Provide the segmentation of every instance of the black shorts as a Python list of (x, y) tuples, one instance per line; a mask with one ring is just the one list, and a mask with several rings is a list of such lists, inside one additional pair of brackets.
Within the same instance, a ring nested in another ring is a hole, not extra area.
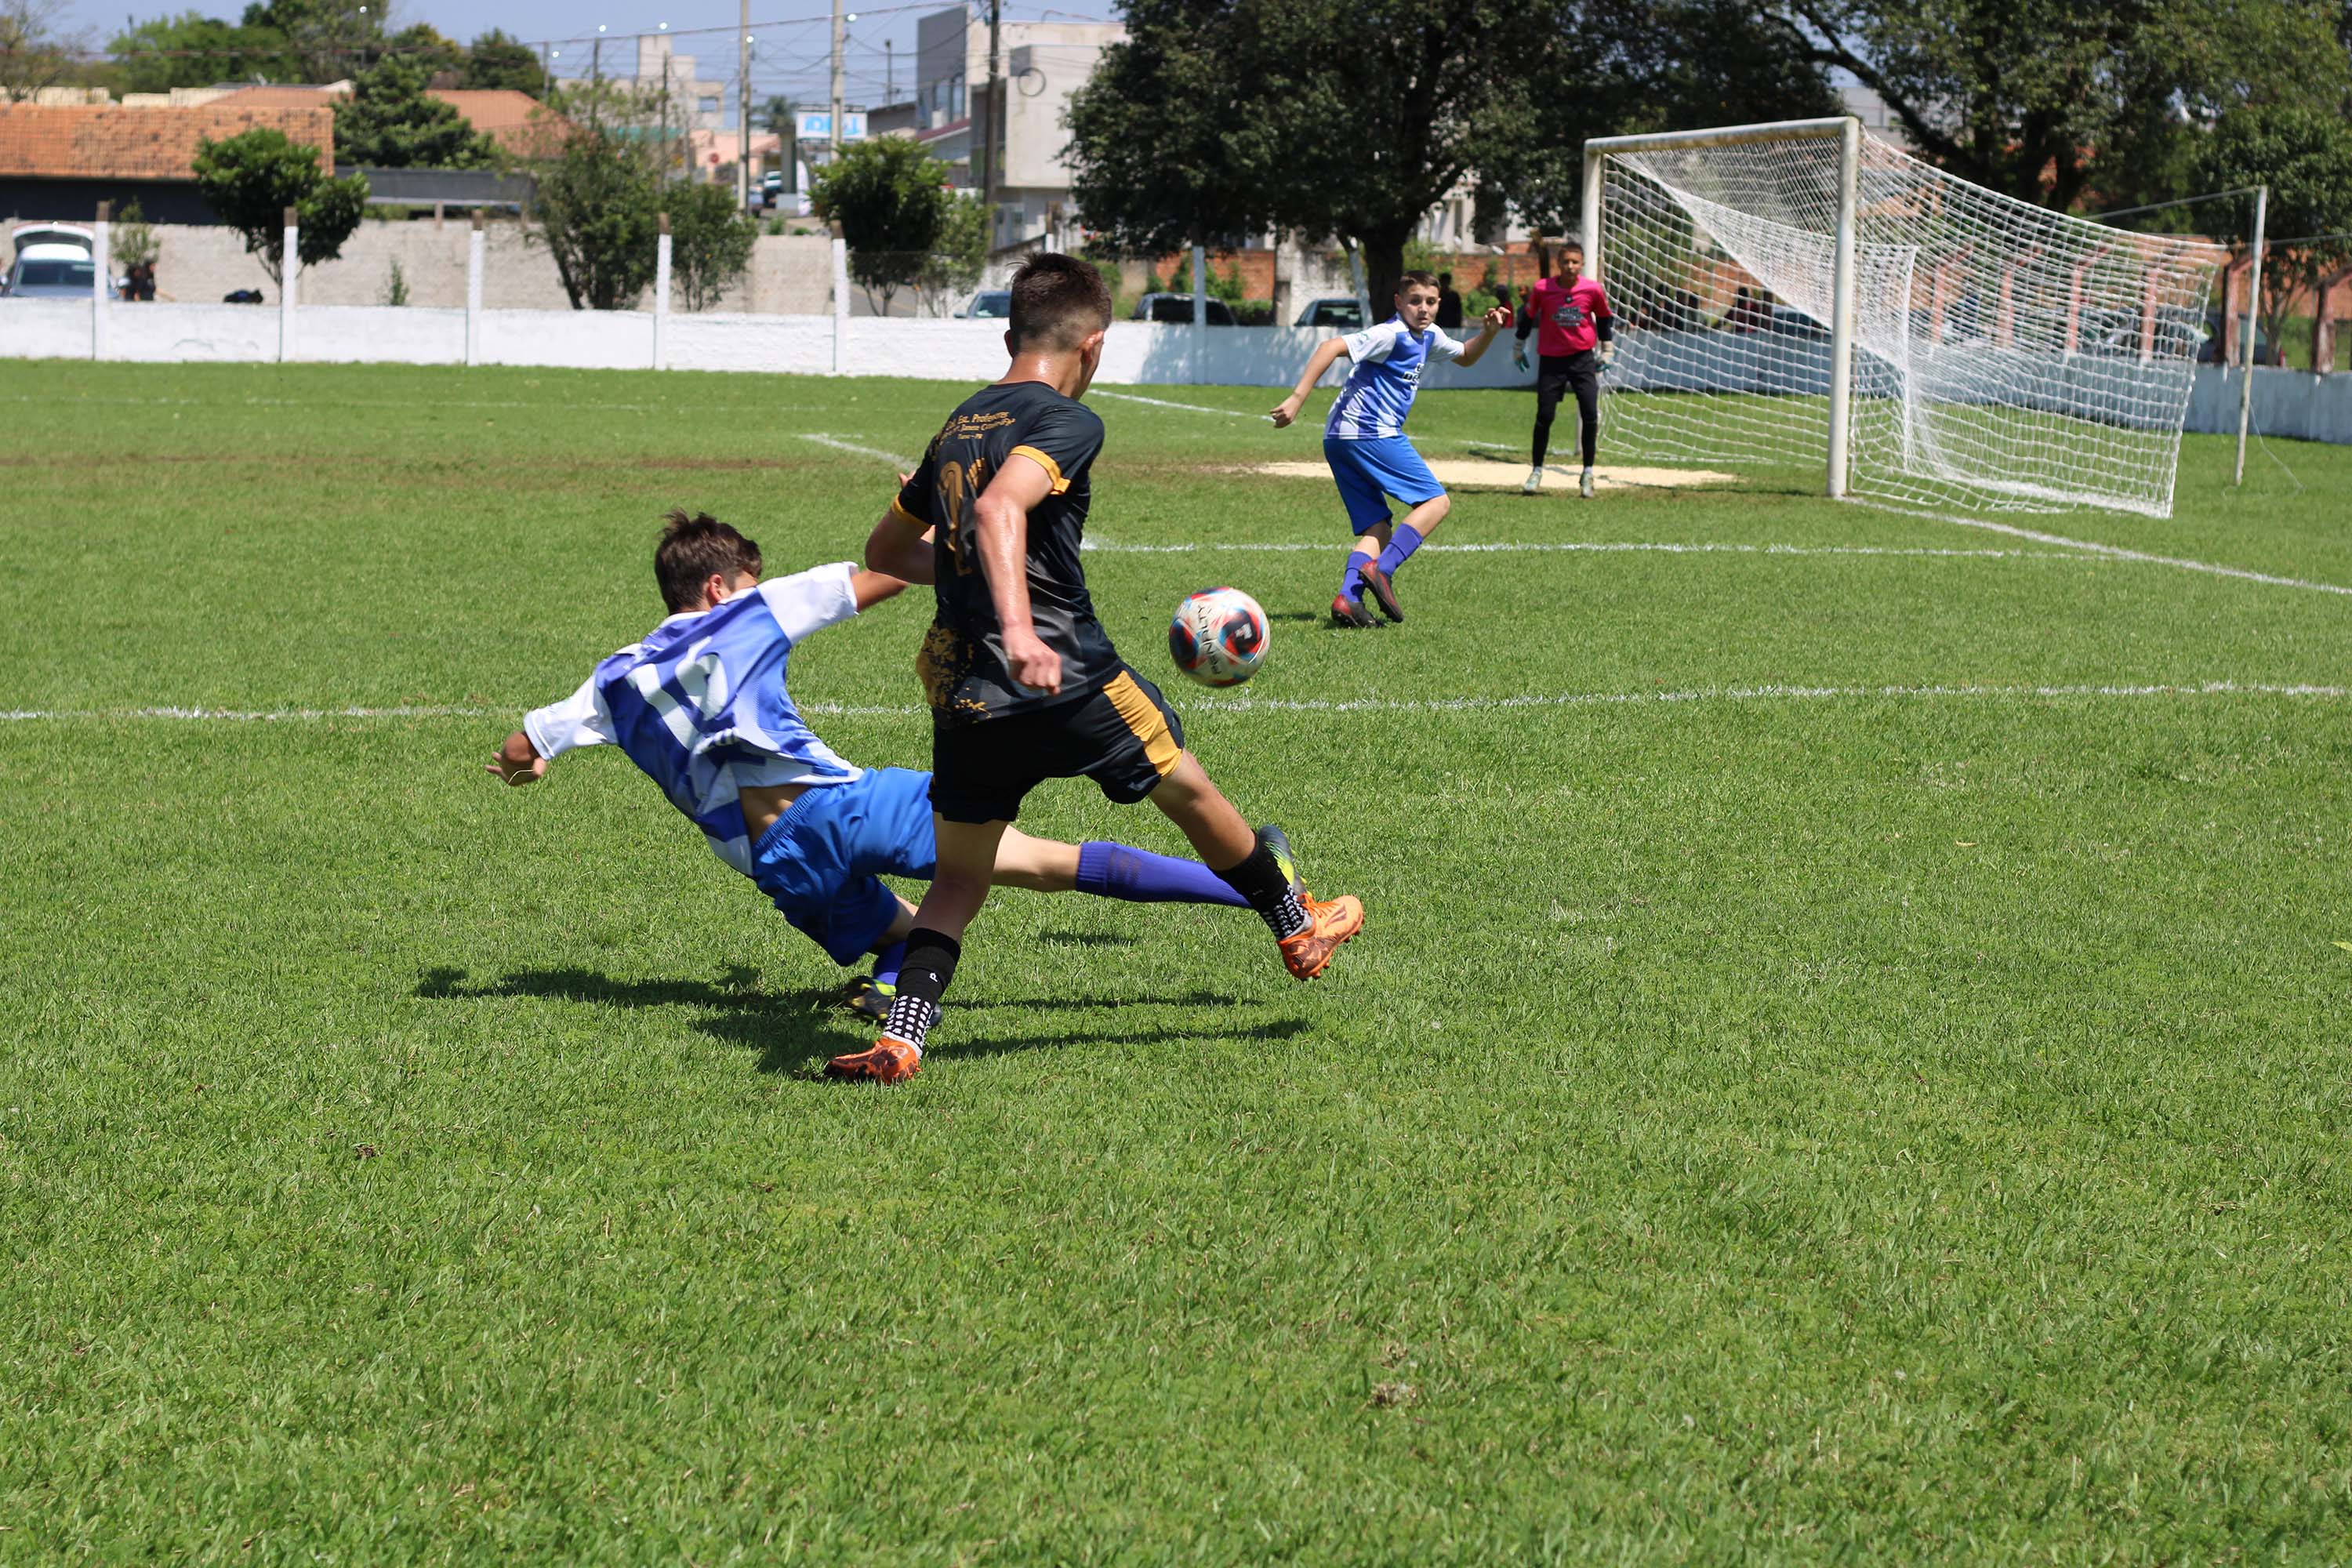
[(1109, 681), (1076, 699), (967, 723), (935, 715), (933, 766), (929, 797), (933, 810), (949, 822), (970, 824), (1015, 820), (1024, 795), (1047, 779), (1082, 776), (1093, 779), (1113, 804), (1133, 804), (1145, 798), (1179, 764), (1184, 746), (1181, 722), (1155, 685), (1124, 666)]
[(1600, 365), (1595, 352), (1588, 350), (1567, 355), (1540, 355), (1537, 388), (1539, 404), (1555, 406), (1564, 393), (1575, 393), (1580, 404), (1597, 396)]

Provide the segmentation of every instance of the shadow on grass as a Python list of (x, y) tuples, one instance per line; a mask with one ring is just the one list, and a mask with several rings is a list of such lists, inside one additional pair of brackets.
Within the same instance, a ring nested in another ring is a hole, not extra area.
[[(726, 967), (716, 981), (662, 979), (625, 981), (579, 967), (515, 970), (498, 979), (470, 984), (466, 970), (437, 966), (424, 972), (413, 994), (425, 1000), (539, 997), (627, 1006), (687, 1006), (707, 1010), (692, 1026), (715, 1039), (760, 1052), (759, 1071), (814, 1078), (826, 1058), (868, 1043), (873, 1023), (834, 1006), (834, 991), (822, 989), (768, 994), (758, 989), (758, 971), (738, 965)], [(944, 1059), (1091, 1044), (1136, 1045), (1231, 1037), (1271, 1042), (1292, 1037), (1308, 1027), (1305, 1019), (1292, 1018), (1208, 1029), (1129, 1025), (943, 1045)], [(1224, 994), (1197, 989), (1170, 996), (980, 998), (950, 1002), (949, 1014), (987, 1014), (1001, 1011), (1116, 1011), (1139, 1006), (1231, 1009), (1261, 1005)]]

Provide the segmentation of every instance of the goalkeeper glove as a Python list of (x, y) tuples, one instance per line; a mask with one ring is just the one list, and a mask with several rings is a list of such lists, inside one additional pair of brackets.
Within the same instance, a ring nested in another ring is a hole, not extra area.
[(1513, 352), (1514, 365), (1521, 372), (1525, 372), (1529, 368), (1525, 340), (1519, 339), (1515, 341)]
[(1598, 361), (1605, 370), (1612, 363), (1615, 353), (1615, 346), (1613, 341), (1601, 341), (1597, 345)]

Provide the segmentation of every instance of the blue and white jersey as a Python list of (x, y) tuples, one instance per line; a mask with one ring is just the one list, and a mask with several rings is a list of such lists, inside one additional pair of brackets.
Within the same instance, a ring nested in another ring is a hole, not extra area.
[(856, 614), (852, 563), (840, 563), (765, 583), (708, 611), (670, 616), (641, 641), (607, 657), (571, 699), (529, 713), (522, 729), (540, 755), (551, 758), (583, 746), (616, 743), (707, 836), (718, 858), (748, 876), (751, 870), (751, 847), (738, 797), (741, 788), (758, 785), (821, 785), (850, 782), (861, 774), (814, 734), (797, 711), (785, 687), (789, 652), (807, 636)]
[(1327, 420), (1326, 437), (1342, 439), (1377, 439), (1399, 437), (1413, 402), (1424, 366), (1433, 355), (1457, 361), (1466, 350), (1464, 344), (1433, 326), (1416, 335), (1408, 331), (1399, 317), (1387, 321), (1343, 338), (1353, 366)]

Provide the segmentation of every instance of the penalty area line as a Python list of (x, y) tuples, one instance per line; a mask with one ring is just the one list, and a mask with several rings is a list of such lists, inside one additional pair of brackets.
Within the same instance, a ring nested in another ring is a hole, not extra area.
[[(2018, 559), (2093, 563), (2096, 559), (2063, 550), (1969, 549), (1882, 546), (1810, 546), (1773, 543), (1631, 542), (1496, 542), (1455, 544), (1426, 543), (1418, 548), (1423, 553), (1593, 553), (1653, 552), (1676, 554), (1730, 554), (1780, 556), (1872, 556), (1962, 559)], [(1181, 554), (1219, 552), (1307, 552), (1337, 551), (1339, 542), (1248, 542), (1156, 544), (1134, 544), (1088, 539), (1080, 547), (1087, 552), (1127, 554)]]
[[(2352, 699), (2352, 686), (2210, 679), (2190, 683), (1950, 685), (1759, 685), (1622, 692), (1604, 691), (1444, 699), (1278, 699), (1195, 694), (1190, 705), (1197, 710), (1227, 713), (1468, 713), (1554, 708), (1869, 700), (2144, 700), (2247, 697), (2332, 700)], [(123, 710), (0, 710), (0, 721), (128, 721), (276, 722), (341, 719), (498, 718), (512, 710), (464, 706), (398, 706), (394, 707), (247, 710), (184, 707), (150, 707)], [(830, 717), (918, 718), (929, 715), (926, 707), (815, 701), (797, 704), (801, 712)]]
[(1216, 415), (1232, 418), (1264, 419), (1265, 416), (1209, 405), (1202, 405), (1131, 394), (1115, 392), (1095, 387), (1090, 395), (1178, 410)]
[(915, 459), (858, 444), (825, 433), (799, 433), (799, 439), (846, 453), (882, 460), (899, 469), (910, 469), (918, 465)]

